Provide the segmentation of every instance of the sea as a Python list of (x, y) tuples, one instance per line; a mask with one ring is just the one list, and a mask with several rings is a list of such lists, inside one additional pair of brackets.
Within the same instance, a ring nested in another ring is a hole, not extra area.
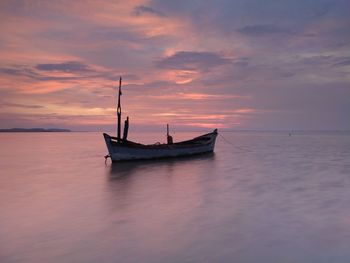
[[(194, 157), (152, 161), (113, 163), (103, 157), (108, 153), (101, 133), (89, 132), (54, 133), (0, 133), (0, 263), (17, 262), (35, 263), (42, 262), (63, 262), (180, 263), (184, 262), (291, 263), (350, 263), (350, 132), (261, 132), (243, 131), (238, 132), (220, 132), (216, 142), (215, 153)], [(141, 142), (152, 143), (165, 141), (165, 134), (155, 133), (135, 133), (130, 136)], [(192, 138), (200, 133), (178, 133), (172, 134), (175, 141)]]

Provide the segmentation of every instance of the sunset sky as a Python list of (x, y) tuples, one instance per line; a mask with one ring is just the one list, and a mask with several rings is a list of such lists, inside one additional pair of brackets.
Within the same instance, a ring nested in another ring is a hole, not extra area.
[(119, 76), (123, 76), (122, 117), (130, 116), (130, 130), (164, 129), (166, 123), (179, 130), (243, 129), (288, 130), (331, 130), (350, 129), (350, 0), (228, 0), (208, 1), (187, 0), (71, 1), (39, 1), (1, 0), (0, 5), (0, 128), (25, 127), (54, 127), (93, 131), (115, 130), (116, 92)]

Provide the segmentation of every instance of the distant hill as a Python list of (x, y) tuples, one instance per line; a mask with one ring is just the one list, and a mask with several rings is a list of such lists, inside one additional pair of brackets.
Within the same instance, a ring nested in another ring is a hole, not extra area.
[(0, 129), (0, 132), (70, 132), (72, 131), (68, 129), (52, 128), (47, 129), (43, 128), (11, 128), (9, 129)]

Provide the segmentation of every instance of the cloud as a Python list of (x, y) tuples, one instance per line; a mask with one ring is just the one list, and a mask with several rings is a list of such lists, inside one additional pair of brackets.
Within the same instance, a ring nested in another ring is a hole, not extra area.
[[(0, 93), (4, 103), (1, 110), (18, 114), (16, 121), (22, 120), (19, 115), (31, 114), (28, 121), (35, 123), (42, 119), (51, 123), (57, 122), (70, 112), (85, 112), (92, 115), (83, 122), (99, 128), (101, 118), (98, 108), (114, 107), (115, 101), (115, 87), (122, 74), (125, 104), (123, 110), (141, 125), (146, 125), (145, 116), (152, 116), (156, 113), (177, 113), (181, 110), (199, 115), (195, 121), (198, 125), (206, 118), (228, 115), (225, 120), (218, 118), (219, 123), (234, 127), (239, 121), (242, 127), (270, 127), (302, 125), (309, 127), (310, 116), (329, 127), (349, 127), (349, 122), (343, 122), (349, 112), (349, 91), (337, 88), (338, 82), (349, 88), (349, 75), (347, 71), (350, 64), (349, 51), (349, 1), (341, 0), (296, 1), (292, 0), (279, 1), (239, 0), (200, 1), (192, 0), (134, 0), (123, 3), (109, 0), (103, 1), (88, 1), (83, 5), (78, 1), (51, 2), (47, 4), (34, 0), (29, 4), (19, 5), (9, 0), (0, 11), (2, 19), (2, 36), (0, 52), (2, 59), (0, 70)], [(265, 110), (263, 116), (256, 117), (251, 111), (244, 119), (231, 110), (236, 108)], [(78, 128), (77, 117), (67, 118), (65, 123)], [(106, 118), (103, 122), (114, 122), (108, 110), (101, 115)], [(169, 121), (158, 117), (152, 119), (154, 124)], [(7, 118), (1, 125), (10, 125), (14, 118)], [(185, 115), (177, 123), (194, 123), (192, 119), (186, 122)], [(288, 115), (287, 111), (299, 114), (301, 108), (304, 112), (299, 115)], [(326, 115), (334, 121), (326, 125)], [(57, 113), (44, 119), (46, 113)], [(269, 109), (276, 113), (271, 115)]]
[(28, 109), (37, 109), (44, 108), (43, 106), (39, 105), (31, 105), (15, 103), (1, 103), (0, 107), (6, 108), (9, 107), (23, 108)]
[(332, 66), (335, 66), (339, 67), (346, 66), (350, 66), (350, 57), (345, 57), (337, 60), (339, 61)]
[[(56, 81), (68, 81), (75, 80), (82, 77), (80, 77), (75, 75), (68, 76), (66, 75), (62, 75), (58, 74), (54, 75), (43, 74), (34, 67), (21, 65), (12, 65), (12, 67), (8, 67), (0, 68), (0, 75), (9, 75), (13, 77), (18, 77), (16, 81), (19, 83), (19, 80), (27, 80), (29, 79), (35, 82)], [(62, 71), (55, 71), (51, 70), (49, 71), (45, 70), (45, 73), (50, 73), (55, 72), (62, 73), (66, 73), (68, 72)]]
[(195, 93), (187, 93), (179, 92), (181, 93), (169, 94), (169, 93), (161, 95), (150, 95), (147, 97), (151, 98), (163, 100), (221, 100), (230, 99), (228, 100), (237, 99), (242, 99), (246, 98), (246, 96), (234, 95), (230, 95), (224, 94), (226, 95), (215, 94)]
[(321, 17), (325, 16), (330, 13), (333, 8), (336, 7), (337, 3), (335, 2), (337, 1), (331, 2), (332, 1), (328, 2), (321, 3), (318, 5), (314, 7), (313, 13), (315, 17)]
[(37, 64), (35, 68), (42, 71), (52, 71), (71, 72), (84, 72), (91, 71), (91, 69), (87, 65), (80, 62), (73, 61), (69, 61), (69, 62), (60, 63), (50, 64)]
[(279, 35), (292, 35), (293, 33), (288, 29), (280, 27), (273, 25), (249, 25), (251, 26), (246, 26), (238, 29), (237, 31), (242, 34), (244, 35), (256, 37), (264, 36)]
[[(9, 75), (15, 77), (29, 79), (33, 81), (41, 82), (50, 81), (59, 81), (63, 82), (70, 81), (90, 79), (91, 80), (98, 79), (102, 79), (111, 81), (115, 81), (119, 80), (120, 75), (118, 72), (100, 67), (95, 67), (94, 65), (90, 65), (78, 62), (69, 62), (55, 63), (50, 63), (31, 65), (9, 65), (9, 66), (0, 68), (0, 75)], [(138, 76), (135, 74), (124, 74), (123, 76), (130, 80), (137, 80)]]
[(40, 77), (39, 76), (32, 68), (26, 66), (20, 65), (12, 65), (14, 66), (0, 68), (0, 74), (2, 74), (14, 76), (22, 76), (31, 78), (35, 79)]
[(166, 15), (162, 12), (154, 9), (154, 8), (148, 6), (142, 5), (138, 5), (140, 6), (136, 6), (133, 10), (133, 14), (137, 15), (138, 16), (145, 14), (149, 14), (159, 16), (164, 16)]
[(350, 57), (348, 56), (338, 56), (326, 55), (323, 55), (319, 56), (313, 56), (302, 59), (298, 63), (302, 65), (307, 65), (315, 67), (320, 66), (338, 67), (349, 66), (350, 64)]
[(197, 52), (185, 51), (181, 51), (169, 56), (162, 59), (156, 63), (157, 67), (162, 68), (172, 69), (187, 70), (206, 70), (218, 66), (226, 64), (231, 63), (231, 60), (220, 55), (220, 54), (213, 52)]

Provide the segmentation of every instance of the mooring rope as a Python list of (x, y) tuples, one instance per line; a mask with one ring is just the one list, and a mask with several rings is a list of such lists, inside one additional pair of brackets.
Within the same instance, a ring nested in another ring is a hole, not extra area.
[(235, 145), (224, 137), (221, 133), (217, 134), (227, 143), (236, 148), (243, 151), (250, 152), (250, 150), (245, 149), (241, 147)]
[(110, 155), (106, 155), (104, 156), (105, 160), (105, 164), (107, 164), (107, 159), (110, 158), (112, 160)]

